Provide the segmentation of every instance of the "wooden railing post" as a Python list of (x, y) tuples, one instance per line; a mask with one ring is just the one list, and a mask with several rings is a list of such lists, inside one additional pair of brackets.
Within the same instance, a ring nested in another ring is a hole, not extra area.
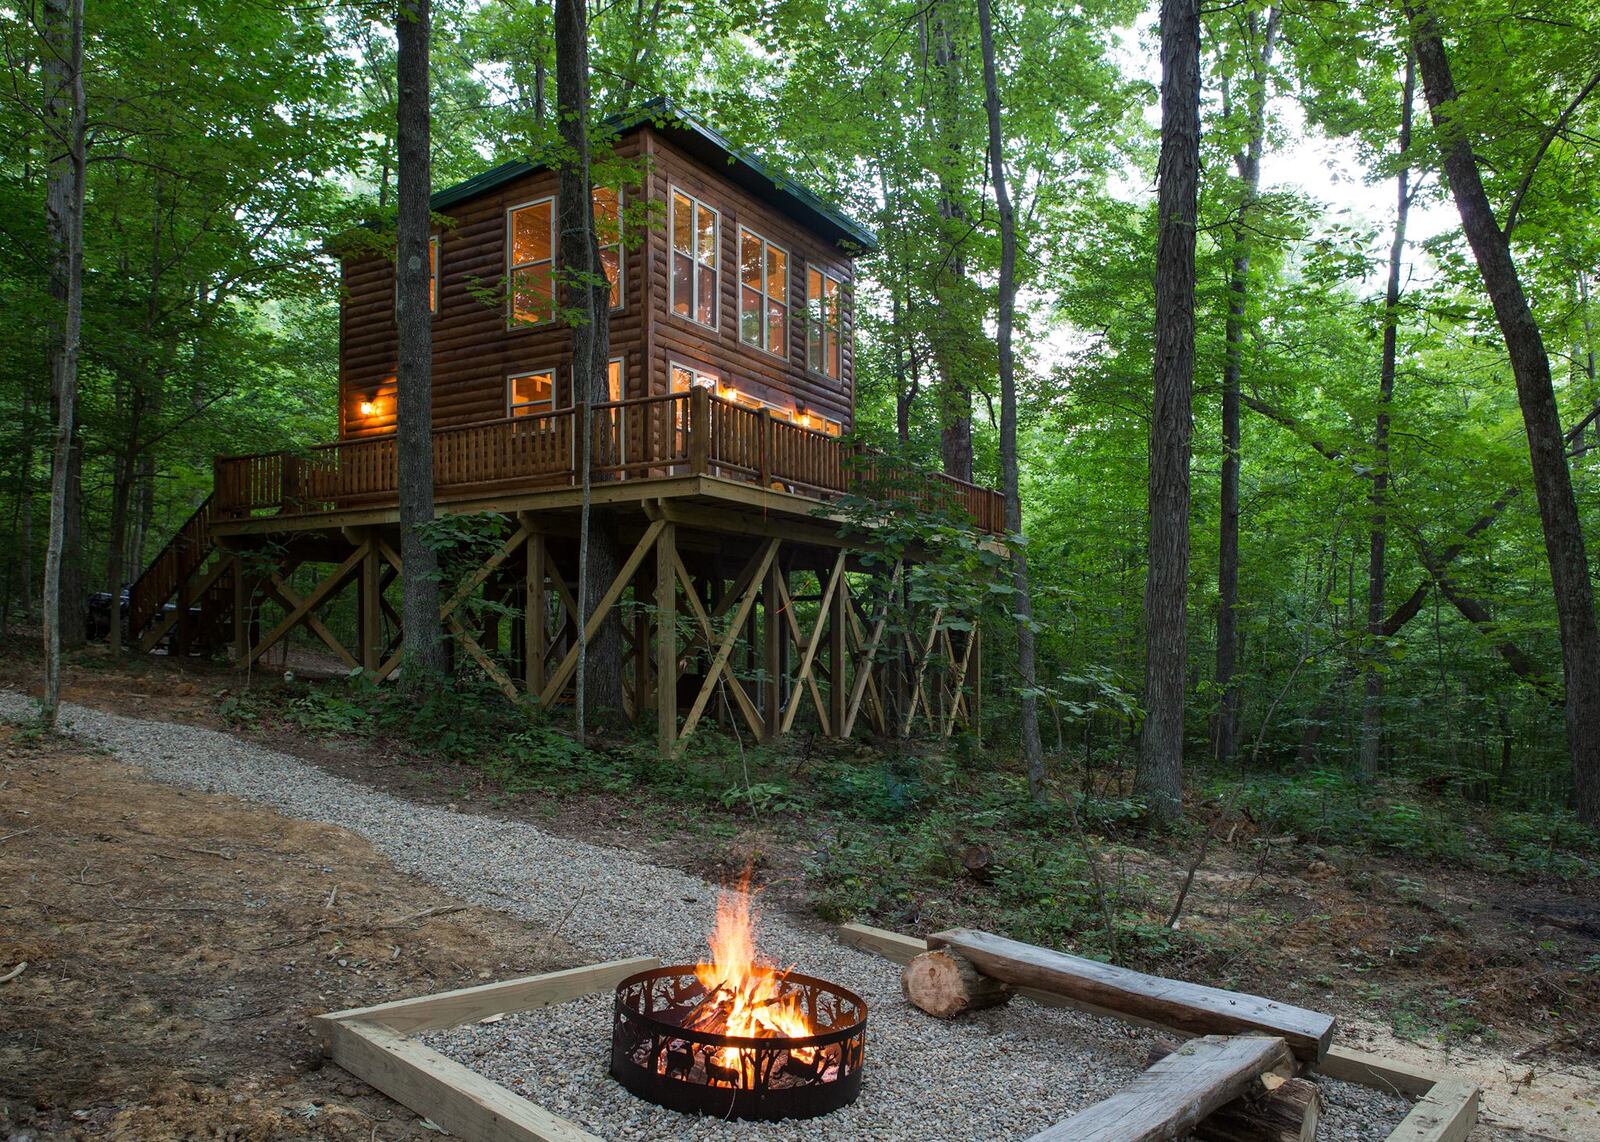
[(701, 386), (693, 386), (690, 391), (689, 426), (689, 440), (688, 445), (690, 473), (703, 476), (709, 469), (710, 447), (710, 409), (709, 390)]
[(771, 487), (773, 476), (772, 472), (774, 435), (774, 415), (771, 409), (763, 406), (760, 428), (759, 457), (759, 484), (764, 490)]

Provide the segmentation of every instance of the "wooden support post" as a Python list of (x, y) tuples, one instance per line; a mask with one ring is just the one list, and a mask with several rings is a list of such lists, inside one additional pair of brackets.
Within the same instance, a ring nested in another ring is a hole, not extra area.
[(242, 555), (234, 554), (233, 559), (233, 591), (234, 595), (233, 614), (234, 665), (243, 667), (249, 652), (249, 609), (253, 593), (247, 587), (245, 581), (245, 565)]
[(530, 531), (525, 543), (525, 613), (524, 618), (525, 658), (524, 689), (532, 697), (542, 692), (546, 679), (546, 657), (548, 653), (548, 599), (546, 591), (546, 537), (542, 532)]
[(780, 570), (775, 561), (768, 566), (762, 587), (763, 591), (762, 603), (764, 616), (763, 644), (763, 668), (766, 675), (764, 689), (765, 741), (773, 741), (779, 736), (781, 721), (781, 655), (782, 623), (780, 618), (779, 583)]
[(358, 636), (360, 664), (364, 672), (373, 673), (379, 668), (382, 649), (382, 612), (380, 604), (382, 588), (380, 582), (381, 556), (377, 544), (370, 535), (365, 542), (359, 584), (359, 597)]
[(675, 747), (677, 736), (677, 632), (675, 563), (677, 556), (675, 523), (666, 522), (657, 540), (656, 557), (656, 588), (655, 601), (657, 632), (656, 663), (656, 695), (658, 751), (663, 755), (669, 755)]
[(758, 474), (759, 485), (764, 489), (770, 488), (772, 483), (772, 457), (775, 432), (773, 411), (764, 406), (761, 411)]
[(710, 445), (710, 417), (709, 390), (700, 386), (693, 386), (690, 391), (689, 414), (689, 434), (688, 449), (691, 475), (705, 475), (709, 469)]
[[(717, 648), (695, 701), (686, 715), (679, 739), (680, 742), (691, 733), (705, 709), (720, 673), (728, 663), (741, 626), (756, 601), (758, 582), (752, 583), (744, 598), (739, 601), (728, 629)], [(759, 581), (761, 577), (776, 561), (775, 557), (780, 543), (778, 539), (770, 539), (765, 544), (759, 557), (760, 563), (754, 579)]]
[(833, 597), (830, 617), (828, 661), (829, 665), (829, 685), (830, 725), (835, 736), (842, 737), (847, 703), (846, 681), (847, 673), (847, 638), (849, 605), (845, 563), (842, 558), (835, 572), (836, 589)]

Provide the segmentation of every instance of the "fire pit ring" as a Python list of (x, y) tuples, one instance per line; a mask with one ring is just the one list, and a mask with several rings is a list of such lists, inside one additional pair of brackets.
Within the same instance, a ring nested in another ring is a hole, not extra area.
[(784, 999), (796, 998), (818, 1033), (807, 1037), (742, 1037), (717, 1034), (682, 1026), (709, 995), (690, 964), (646, 970), (624, 979), (616, 988), (610, 1074), (635, 1095), (670, 1109), (725, 1118), (769, 1120), (816, 1117), (852, 1103), (861, 1090), (868, 1006), (859, 995), (827, 981), (796, 973), (779, 973)]

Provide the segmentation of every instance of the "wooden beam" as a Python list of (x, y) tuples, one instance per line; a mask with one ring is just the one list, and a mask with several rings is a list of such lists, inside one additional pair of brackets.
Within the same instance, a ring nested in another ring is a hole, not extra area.
[(375, 543), (368, 536), (364, 544), (358, 600), (359, 611), (358, 634), (360, 664), (364, 671), (373, 672), (379, 667), (382, 650), (382, 588), (380, 580), (381, 556)]
[(1452, 1080), (1445, 1073), (1427, 1070), (1348, 1047), (1333, 1047), (1316, 1067), (1316, 1071), (1328, 1077), (1394, 1093), (1416, 1096), (1426, 1095), (1435, 1085)]
[(710, 668), (698, 694), (685, 719), (678, 738), (680, 743), (692, 732), (703, 712), (712, 692), (718, 674), (726, 664), (739, 635), (739, 629), (755, 602), (758, 584), (762, 577), (773, 565), (780, 541), (772, 538), (766, 542), (759, 557), (761, 564), (743, 598), (739, 603), (732, 621), (718, 646)]
[(546, 591), (547, 539), (541, 531), (529, 531), (525, 544), (526, 553), (524, 633), (525, 641), (525, 687), (528, 694), (535, 697), (542, 691), (545, 682), (546, 658), (548, 651), (548, 601)]
[(1254, 1032), (1282, 1037), (1297, 1057), (1312, 1062), (1322, 1059), (1330, 1047), (1335, 1026), (1332, 1016), (1247, 994), (1162, 978), (968, 929), (954, 929), (929, 936), (928, 946), (950, 948), (973, 962), (985, 974), (1015, 986), (1050, 991), (1197, 1034)]
[[(975, 626), (969, 633), (963, 654), (955, 671), (952, 684), (953, 696), (941, 737), (949, 738), (953, 732), (958, 715), (966, 704), (963, 689), (968, 668), (977, 640), (977, 631)], [(953, 661), (954, 657), (953, 646), (946, 631), (944, 638), (947, 650)], [(968, 716), (970, 722), (971, 714), (969, 709)]]
[(846, 573), (843, 565), (844, 553), (840, 552), (841, 565), (837, 568), (838, 588), (834, 595), (832, 609), (829, 619), (829, 722), (836, 733), (843, 727), (847, 699), (846, 686), (848, 651), (848, 618), (850, 611)]
[(329, 1053), (335, 1063), (451, 1133), (478, 1142), (601, 1142), (598, 1138), (560, 1116), (515, 1095), (464, 1066), (382, 1024), (359, 1020), (333, 1022), (328, 1028)]
[(874, 622), (871, 635), (863, 652), (859, 658), (847, 715), (839, 736), (846, 739), (850, 736), (860, 709), (868, 683), (876, 670), (875, 656), (886, 628), (889, 611), (895, 588), (899, 585), (904, 563), (897, 561), (889, 585), (889, 590), (879, 614)]
[(656, 694), (658, 751), (665, 756), (673, 752), (677, 737), (677, 633), (675, 564), (677, 560), (676, 525), (667, 521), (657, 540), (655, 609), (656, 613)]
[(304, 609), (303, 602), (284, 577), (277, 572), (273, 572), (269, 577), (267, 588), (270, 593), (275, 594), (288, 612), (302, 614), (302, 622), (327, 645), (346, 666), (353, 669), (360, 665), (355, 658), (331, 632), (313, 610)]
[[(912, 694), (901, 726), (901, 737), (909, 736), (920, 698), (928, 708), (928, 715), (931, 721), (932, 711), (926, 700), (924, 678), (943, 616), (944, 607), (940, 606), (935, 610), (928, 638), (920, 654), (912, 688)], [(909, 631), (906, 635), (907, 648), (916, 653)]]
[[(796, 678), (797, 685), (801, 679), (805, 679), (816, 702), (825, 733), (831, 737), (828, 717), (817, 689), (812, 667), (824, 630), (828, 623), (831, 608), (840, 583), (847, 554), (841, 549), (836, 558), (821, 597), (814, 628), (804, 647)], [(783, 714), (779, 733), (786, 734), (791, 729), (799, 708), (802, 695), (797, 686)], [(791, 599), (785, 603), (786, 611), (793, 612)], [(795, 630), (799, 631), (797, 618)]]
[(762, 652), (765, 689), (763, 708), (765, 728), (764, 741), (775, 741), (778, 736), (781, 718), (782, 686), (781, 616), (780, 589), (783, 573), (775, 561), (768, 564), (761, 584), (763, 613)]
[(1464, 1142), (1476, 1124), (1480, 1092), (1476, 1085), (1447, 1078), (1431, 1088), (1390, 1135), (1389, 1142)]
[(513, 680), (489, 655), (455, 615), (451, 614), (445, 621), (451, 633), (507, 698), (514, 703), (522, 696)]
[[(788, 733), (794, 718), (786, 711), (797, 707), (805, 692), (809, 691), (825, 734), (830, 730), (826, 709), (814, 677), (808, 669), (794, 677), (790, 700), (780, 725), (780, 733)], [(798, 648), (803, 648), (806, 640), (799, 624), (794, 601), (790, 594), (784, 577), (780, 576), (777, 581), (780, 598), (780, 607), (785, 619), (790, 640)], [(803, 681), (805, 689), (800, 688)]]
[(1294, 1064), (1283, 1039), (1252, 1036), (1210, 1036), (1192, 1040), (1175, 1052), (1164, 1057), (1110, 1097), (1033, 1136), (1033, 1142), (1163, 1142), (1187, 1136), (1204, 1117), (1249, 1090), (1265, 1072)]
[[(664, 521), (658, 520), (650, 524), (583, 626), (582, 642), (592, 641), (610, 610), (628, 584), (666, 525)], [(580, 644), (576, 640), (540, 694), (540, 705), (549, 706), (566, 686), (576, 668)]]
[(336, 1012), (316, 1017), (314, 1024), (323, 1033), (331, 1023), (355, 1019), (368, 1020), (405, 1033), (444, 1029), (499, 1014), (522, 1012), (556, 1004), (614, 988), (617, 983), (635, 973), (660, 966), (661, 960), (651, 957), (638, 957), (552, 972)]
[[(695, 619), (702, 632), (708, 649), (714, 647), (716, 642), (715, 629), (694, 588), (693, 581), (679, 555), (675, 550), (673, 556), (674, 570), (684, 588), (684, 596)], [(747, 723), (758, 740), (763, 734), (763, 726), (760, 714), (741, 682), (734, 674), (731, 660), (722, 666), (721, 676), (728, 684)]]
[(474, 574), (463, 581), (449, 599), (441, 606), (440, 619), (448, 618), (484, 580), (496, 570), (528, 538), (529, 530), (525, 522), (515, 530)]

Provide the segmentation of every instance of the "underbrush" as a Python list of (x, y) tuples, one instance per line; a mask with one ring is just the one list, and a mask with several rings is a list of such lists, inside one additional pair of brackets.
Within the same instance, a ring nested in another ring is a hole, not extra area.
[(1338, 771), (1320, 770), (1297, 776), (1262, 776), (1211, 781), (1208, 793), (1218, 801), (1234, 804), (1266, 832), (1295, 836), (1308, 843), (1396, 853), (1486, 872), (1522, 876), (1549, 876), (1568, 881), (1600, 876), (1600, 834), (1581, 825), (1571, 812), (1553, 809), (1537, 812), (1473, 805), (1461, 798), (1430, 792), (1403, 776), (1366, 784)]

